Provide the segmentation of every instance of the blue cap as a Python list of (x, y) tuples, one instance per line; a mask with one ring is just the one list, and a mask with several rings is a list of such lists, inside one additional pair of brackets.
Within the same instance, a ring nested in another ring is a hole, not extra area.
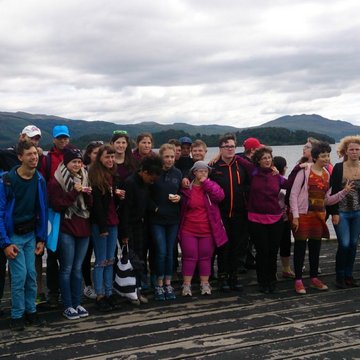
[(60, 136), (65, 136), (70, 137), (70, 135), (68, 127), (65, 125), (58, 125), (53, 128), (53, 138), (56, 138)]
[(182, 146), (183, 143), (184, 144), (192, 144), (192, 142), (191, 138), (184, 136), (185, 137), (181, 137), (179, 140)]

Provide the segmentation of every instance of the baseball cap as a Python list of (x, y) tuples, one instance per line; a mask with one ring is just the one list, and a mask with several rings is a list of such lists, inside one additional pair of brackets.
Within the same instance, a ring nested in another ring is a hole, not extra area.
[(34, 125), (28, 125), (22, 130), (21, 134), (25, 134), (29, 137), (31, 138), (36, 136), (40, 136), (41, 138), (41, 130), (37, 127)]
[(60, 136), (65, 136), (70, 137), (70, 134), (67, 126), (65, 125), (58, 125), (53, 128), (53, 137), (56, 138)]
[(180, 140), (181, 145), (184, 144), (190, 144), (191, 146), (192, 142), (191, 138), (190, 138), (186, 136), (179, 138), (179, 142)]
[(257, 138), (247, 138), (243, 143), (245, 150), (250, 150), (248, 149), (257, 148), (255, 149), (262, 147), (261, 143), (260, 142)]

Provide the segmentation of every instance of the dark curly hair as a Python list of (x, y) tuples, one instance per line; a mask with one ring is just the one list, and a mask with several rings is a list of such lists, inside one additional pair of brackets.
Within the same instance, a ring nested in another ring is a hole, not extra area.
[(252, 154), (252, 159), (253, 163), (257, 166), (259, 166), (260, 159), (261, 159), (264, 154), (270, 154), (272, 158), (272, 148), (267, 146), (263, 146), (263, 147), (256, 149), (253, 155)]
[(329, 153), (331, 152), (331, 148), (328, 142), (319, 142), (319, 143), (313, 146), (311, 150), (311, 155), (314, 163), (315, 163), (321, 153)]

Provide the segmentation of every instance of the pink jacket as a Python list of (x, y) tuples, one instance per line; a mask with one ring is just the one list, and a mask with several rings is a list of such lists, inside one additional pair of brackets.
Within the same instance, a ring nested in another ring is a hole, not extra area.
[[(299, 218), (299, 214), (306, 214), (308, 211), (309, 202), (308, 204), (308, 181), (310, 173), (311, 165), (309, 164), (304, 170), (300, 170), (297, 174), (292, 187), (289, 200), (290, 204), (290, 209), (292, 214), (294, 218)], [(335, 194), (331, 195), (331, 187), (327, 192), (325, 196), (325, 205), (332, 205), (337, 203), (345, 197), (347, 193), (345, 189)]]
[[(227, 234), (223, 224), (218, 204), (220, 202), (224, 199), (224, 192), (222, 188), (215, 182), (209, 179), (207, 179), (202, 185), (205, 192), (204, 201), (208, 216), (213, 239), (217, 247), (224, 245), (228, 240)], [(183, 225), (184, 215), (187, 210), (188, 204), (189, 199), (191, 195), (191, 187), (189, 188), (181, 190), (182, 194), (181, 213), (181, 217), (179, 231), (179, 240), (181, 244), (181, 232)]]

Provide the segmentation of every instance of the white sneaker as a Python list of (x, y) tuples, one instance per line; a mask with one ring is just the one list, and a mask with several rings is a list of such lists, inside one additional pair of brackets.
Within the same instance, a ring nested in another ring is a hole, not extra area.
[(72, 320), (79, 319), (80, 317), (77, 311), (73, 308), (72, 307), (68, 307), (68, 308), (64, 310), (63, 315), (65, 317), (70, 320)]
[(182, 296), (187, 297), (185, 296), (190, 296), (191, 298), (192, 294), (191, 289), (191, 285), (185, 284), (183, 284), (182, 287)]
[(209, 283), (203, 283), (205, 284), (200, 284), (201, 295), (211, 295), (211, 287)]
[(94, 289), (90, 286), (86, 286), (83, 291), (84, 296), (90, 299), (96, 299), (96, 293)]
[(89, 316), (89, 312), (83, 307), (84, 306), (78, 305), (75, 310), (76, 310), (80, 318), (83, 318)]

